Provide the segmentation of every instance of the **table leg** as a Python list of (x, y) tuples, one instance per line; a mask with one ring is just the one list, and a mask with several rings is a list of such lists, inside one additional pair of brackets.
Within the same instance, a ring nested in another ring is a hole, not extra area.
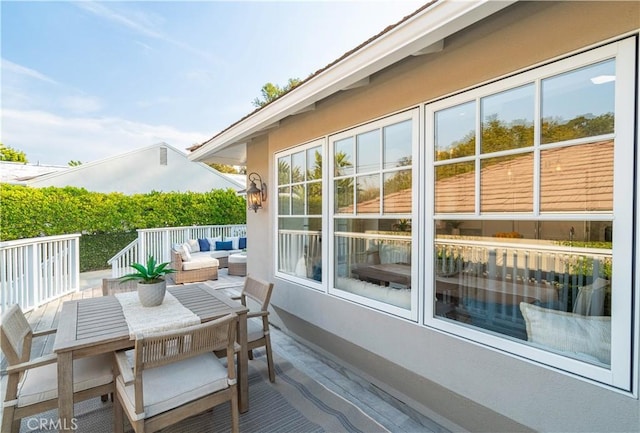
[(74, 427), (76, 424), (74, 419), (73, 390), (73, 361), (72, 352), (62, 352), (57, 354), (58, 384), (58, 405), (61, 430), (75, 430)]
[(241, 348), (238, 357), (237, 373), (239, 385), (239, 391), (238, 395), (239, 409), (240, 413), (244, 413), (249, 410), (248, 387), (248, 360), (247, 337), (247, 317), (246, 313), (238, 314), (238, 341)]

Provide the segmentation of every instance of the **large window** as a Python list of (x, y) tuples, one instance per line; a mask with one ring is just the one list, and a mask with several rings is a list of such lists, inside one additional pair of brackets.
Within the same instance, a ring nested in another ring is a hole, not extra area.
[(633, 72), (618, 66), (627, 64), (633, 45), (628, 42), (608, 46), (428, 105), (426, 111), (427, 143), (432, 152), (426, 191), (434, 192), (430, 229), (433, 236), (426, 278), (434, 286), (433, 304), (427, 306), (426, 323), (485, 342), (627, 389), (630, 381), (629, 363), (631, 335), (631, 272), (633, 212), (633, 117)]
[(417, 110), (386, 118), (330, 137), (329, 142), (329, 151), (332, 158), (333, 217), (331, 221), (333, 236), (332, 250), (333, 260), (333, 293), (404, 317), (415, 318), (417, 307), (415, 302), (417, 290), (414, 283), (415, 268), (412, 264), (412, 237), (414, 180), (413, 171), (417, 140)]
[(323, 160), (323, 148), (321, 140), (299, 147), (292, 151), (284, 152), (276, 156), (278, 178), (278, 210), (277, 271), (282, 274), (316, 282), (322, 282), (322, 224), (323, 202), (322, 198)]

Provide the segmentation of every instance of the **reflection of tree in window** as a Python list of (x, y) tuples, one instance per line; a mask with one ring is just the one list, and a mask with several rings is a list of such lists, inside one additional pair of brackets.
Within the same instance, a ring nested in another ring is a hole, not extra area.
[(596, 117), (591, 116), (587, 114), (576, 117), (568, 121), (564, 121), (559, 118), (544, 118), (542, 124), (542, 144), (593, 136), (608, 134), (614, 131), (614, 113), (606, 113)]

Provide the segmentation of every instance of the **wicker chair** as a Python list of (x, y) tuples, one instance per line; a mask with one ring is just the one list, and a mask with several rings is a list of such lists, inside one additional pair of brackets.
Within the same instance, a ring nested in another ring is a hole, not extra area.
[[(0, 330), (0, 345), (8, 363), (7, 374), (8, 374), (1, 432), (20, 432), (20, 419), (58, 407), (57, 364), (57, 357), (54, 353), (30, 360), (32, 342), (32, 338), (55, 333), (55, 329), (33, 332), (19, 305), (13, 305), (3, 315)], [(73, 364), (74, 374), (74, 401), (80, 401), (99, 396), (105, 396), (114, 391), (112, 364), (114, 359), (111, 353), (74, 360)]]
[(247, 275), (244, 286), (239, 298), (244, 306), (247, 306), (247, 297), (260, 306), (260, 311), (250, 311), (247, 316), (248, 317), (247, 324), (249, 358), (253, 359), (252, 349), (264, 346), (266, 351), (269, 376), (271, 382), (275, 382), (275, 372), (269, 331), (268, 308), (273, 287), (273, 284)]
[[(222, 318), (199, 325), (143, 336), (136, 340), (133, 366), (129, 361), (124, 351), (116, 352), (116, 364), (120, 373), (116, 379), (116, 390), (117, 402), (114, 406), (114, 431), (123, 432), (123, 412), (126, 414), (135, 432), (156, 431), (199, 413), (204, 412), (224, 402), (231, 401), (231, 431), (237, 433), (239, 428), (239, 420), (236, 377), (234, 358), (235, 354), (236, 314), (230, 314)], [(227, 367), (220, 362), (213, 352), (225, 348)]]

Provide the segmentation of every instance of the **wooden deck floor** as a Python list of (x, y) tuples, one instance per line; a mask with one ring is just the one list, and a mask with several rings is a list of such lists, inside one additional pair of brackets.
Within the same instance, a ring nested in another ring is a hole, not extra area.
[[(272, 327), (272, 344), (275, 351), (302, 371), (332, 391), (355, 404), (363, 411), (393, 432), (411, 432), (444, 433), (452, 430), (463, 431), (459, 428), (450, 428), (454, 425), (434, 414), (428, 416), (416, 411), (383, 391), (379, 388), (333, 360), (329, 359), (288, 336), (276, 328)], [(34, 331), (57, 327), (62, 303), (71, 300), (102, 296), (102, 291), (96, 279), (85, 289), (52, 301), (25, 314)], [(210, 281), (206, 283), (217, 289), (224, 290), (230, 293), (240, 291), (245, 277), (228, 276), (227, 269), (220, 269), (217, 281)], [(52, 352), (55, 335), (35, 339), (31, 358)], [(3, 401), (6, 387), (6, 363), (3, 356), (0, 371), (0, 395)]]

